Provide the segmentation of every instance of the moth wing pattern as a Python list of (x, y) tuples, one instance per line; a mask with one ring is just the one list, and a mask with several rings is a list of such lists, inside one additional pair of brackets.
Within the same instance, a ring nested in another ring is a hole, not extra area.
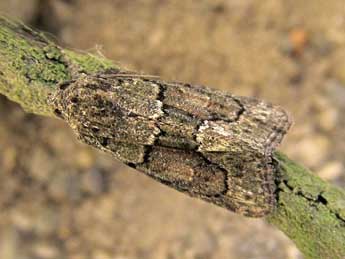
[(173, 82), (166, 82), (154, 77), (149, 77), (128, 73), (116, 73), (104, 75), (85, 75), (63, 86), (51, 99), (51, 104), (57, 115), (65, 119), (83, 142), (110, 153), (119, 160), (161, 182), (194, 197), (198, 197), (246, 216), (261, 217), (271, 212), (275, 205), (275, 171), (272, 159), (272, 153), (290, 127), (291, 121), (287, 113), (281, 108), (253, 98), (239, 97), (205, 87)]

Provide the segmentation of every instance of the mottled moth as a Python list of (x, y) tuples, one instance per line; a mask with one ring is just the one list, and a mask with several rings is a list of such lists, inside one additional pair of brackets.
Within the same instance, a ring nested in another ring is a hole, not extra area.
[(266, 215), (272, 211), (275, 205), (275, 168), (272, 153), (291, 125), (290, 117), (282, 108), (253, 98), (236, 96), (202, 86), (174, 82), (166, 82), (157, 77), (140, 75), (129, 72), (115, 71), (94, 75), (84, 75), (72, 81), (62, 84), (59, 89), (51, 98), (51, 104), (56, 114), (69, 124), (83, 142), (110, 153), (117, 159), (159, 181), (176, 189), (246, 216), (259, 217)]

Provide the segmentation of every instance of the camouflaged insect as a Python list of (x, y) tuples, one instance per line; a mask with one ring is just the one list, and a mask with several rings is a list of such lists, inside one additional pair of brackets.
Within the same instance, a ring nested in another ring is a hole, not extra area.
[(128, 72), (113, 71), (112, 73), (93, 75), (85, 75), (73, 81), (64, 83), (51, 99), (51, 103), (57, 115), (67, 121), (82, 141), (97, 148), (111, 153), (115, 158), (161, 182), (180, 191), (226, 208), (246, 216), (257, 217), (263, 216), (271, 212), (275, 205), (275, 169), (272, 153), (284, 136), (291, 124), (289, 117), (282, 108), (251, 98), (239, 97), (204, 87), (187, 84), (163, 81), (156, 77), (139, 75)]

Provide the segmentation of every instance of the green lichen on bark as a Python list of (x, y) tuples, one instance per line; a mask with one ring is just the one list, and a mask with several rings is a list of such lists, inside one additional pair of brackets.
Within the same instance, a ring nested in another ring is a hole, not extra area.
[(55, 89), (56, 85), (70, 79), (81, 70), (87, 73), (92, 73), (98, 70), (103, 70), (114, 66), (112, 62), (96, 55), (76, 53), (71, 51), (64, 51), (41, 33), (35, 31), (19, 22), (14, 22), (0, 16), (0, 93), (5, 95), (10, 99), (14, 101), (19, 102), (26, 111), (44, 115), (51, 115), (51, 111), (47, 103), (47, 95)]
[(278, 183), (278, 205), (274, 213), (268, 217), (268, 221), (276, 226), (292, 239), (307, 258), (345, 258), (345, 192), (325, 182), (311, 173), (311, 172), (295, 163), (282, 154), (277, 154), (276, 157), (279, 162), (279, 171), (280, 175)]
[(62, 56), (58, 47), (48, 41), (44, 35), (35, 32), (29, 28), (18, 23), (11, 22), (6, 19), (0, 19), (0, 59), (1, 77), (0, 92), (6, 95), (10, 99), (16, 101), (21, 101), (23, 108), (28, 111), (37, 112), (41, 114), (49, 113), (44, 96), (46, 96), (54, 87), (57, 83), (68, 79), (72, 76), (68, 72), (66, 66), (62, 60)]
[(68, 50), (64, 50), (63, 52), (70, 61), (78, 68), (79, 72), (84, 72), (90, 74), (94, 74), (109, 68), (117, 68), (117, 66), (111, 61), (101, 56), (89, 53), (85, 53)]

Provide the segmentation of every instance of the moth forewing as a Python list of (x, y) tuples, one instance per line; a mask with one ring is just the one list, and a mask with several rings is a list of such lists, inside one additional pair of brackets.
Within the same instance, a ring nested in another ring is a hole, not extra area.
[(187, 84), (165, 82), (156, 77), (124, 73), (119, 73), (103, 75), (84, 75), (58, 90), (51, 100), (51, 104), (56, 113), (68, 122), (82, 141), (112, 154), (115, 158), (165, 184), (194, 197), (198, 197), (246, 216), (257, 217), (263, 216), (271, 212), (275, 204), (275, 168), (273, 164), (272, 152), (278, 145), (289, 128), (291, 123), (289, 116), (282, 108), (251, 98), (239, 97), (204, 87)]

